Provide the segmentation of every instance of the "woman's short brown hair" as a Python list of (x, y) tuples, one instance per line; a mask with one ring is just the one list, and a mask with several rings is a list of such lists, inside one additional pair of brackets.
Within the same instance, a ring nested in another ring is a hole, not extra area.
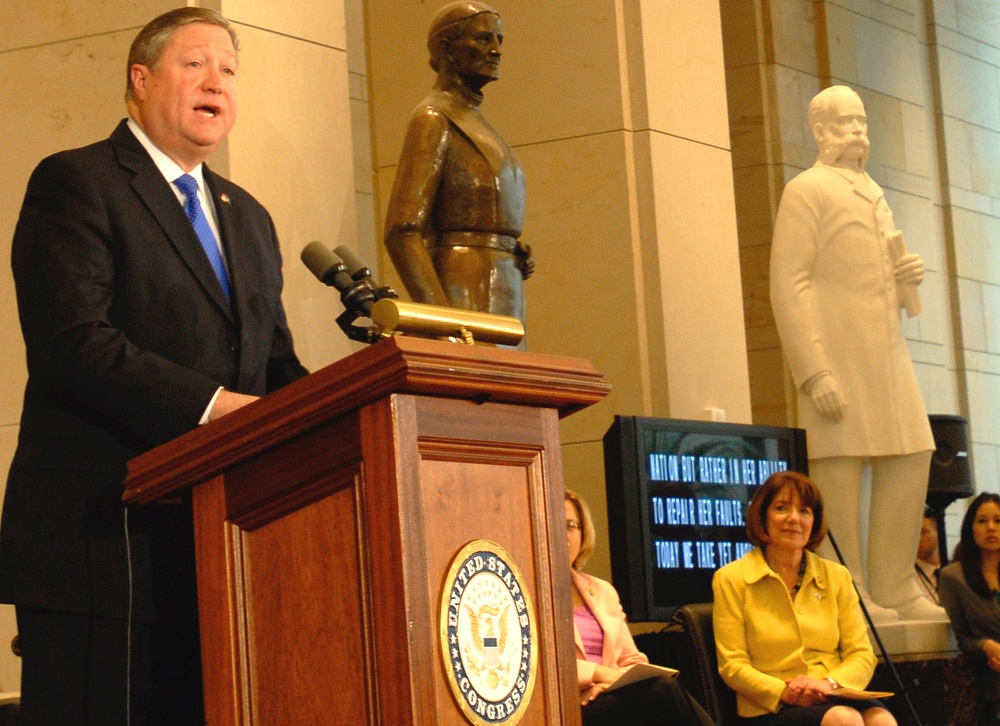
[(827, 526), (822, 495), (817, 485), (805, 475), (791, 470), (772, 474), (754, 495), (747, 510), (746, 525), (748, 539), (753, 545), (763, 548), (769, 541), (767, 530), (767, 510), (774, 499), (786, 489), (790, 489), (797, 494), (802, 504), (812, 509), (814, 517), (812, 529), (806, 548), (811, 551), (815, 550), (827, 534)]
[(580, 570), (595, 550), (595, 538), (593, 521), (587, 503), (575, 492), (566, 488), (564, 499), (573, 503), (581, 525), (581, 544), (579, 552), (576, 558), (571, 564), (573, 569)]

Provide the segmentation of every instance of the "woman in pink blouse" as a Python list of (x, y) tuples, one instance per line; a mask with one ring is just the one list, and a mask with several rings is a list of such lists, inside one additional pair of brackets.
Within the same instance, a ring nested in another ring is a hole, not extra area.
[(682, 726), (711, 726), (713, 722), (700, 706), (673, 677), (664, 676), (643, 680), (621, 688), (607, 691), (632, 665), (650, 662), (634, 645), (617, 592), (610, 583), (579, 571), (594, 550), (594, 529), (588, 506), (574, 491), (565, 490), (565, 508), (573, 602), (573, 615), (578, 677), (584, 726), (618, 726), (625, 723), (636, 726), (663, 724)]

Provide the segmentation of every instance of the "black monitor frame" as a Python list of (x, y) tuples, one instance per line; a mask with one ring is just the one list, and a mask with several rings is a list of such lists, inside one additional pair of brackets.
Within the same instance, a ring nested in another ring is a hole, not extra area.
[[(711, 446), (741, 446), (760, 452), (762, 447), (787, 447), (787, 469), (808, 474), (808, 462), (805, 431), (801, 429), (720, 422), (628, 416), (616, 416), (604, 439), (604, 450), (610, 549), (613, 580), (627, 615), (632, 622), (667, 621), (678, 606), (694, 602), (711, 602), (711, 570), (679, 571), (673, 577), (679, 584), (669, 597), (656, 597), (653, 567), (655, 558), (650, 489), (659, 487), (684, 488), (692, 499), (697, 500), (695, 488), (707, 486), (699, 481), (694, 488), (673, 480), (667, 483), (649, 478), (648, 458), (651, 452), (646, 450), (645, 439), (658, 433), (665, 437), (691, 435), (686, 445)], [(742, 519), (753, 488), (764, 481), (748, 483), (730, 482), (728, 493), (742, 501)], [(710, 531), (718, 527), (695, 527), (703, 541), (715, 541)], [(726, 539), (745, 539), (745, 531), (739, 536)], [(765, 463), (761, 476), (770, 470)], [(708, 457), (712, 462), (724, 457)]]

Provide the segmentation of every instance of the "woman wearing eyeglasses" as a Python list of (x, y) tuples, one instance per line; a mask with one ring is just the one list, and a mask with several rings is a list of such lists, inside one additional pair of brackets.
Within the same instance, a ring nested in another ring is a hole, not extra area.
[(674, 678), (666, 676), (644, 680), (609, 692), (604, 692), (632, 666), (650, 661), (637, 648), (630, 633), (618, 594), (610, 583), (582, 572), (581, 568), (595, 549), (594, 529), (588, 506), (574, 491), (565, 490), (565, 508), (573, 602), (573, 617), (578, 677), (584, 726), (616, 726), (625, 723), (635, 726), (662, 724), (685, 726), (711, 726), (714, 722)]

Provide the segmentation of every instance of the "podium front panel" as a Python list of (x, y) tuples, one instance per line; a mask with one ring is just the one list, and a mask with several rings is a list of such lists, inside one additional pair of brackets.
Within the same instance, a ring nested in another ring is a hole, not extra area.
[[(537, 622), (535, 681), (519, 724), (579, 724), (574, 654), (572, 648), (571, 608), (557, 419), (553, 411), (515, 406), (396, 394), (379, 409), (372, 407), (362, 414), (361, 434), (382, 429), (375, 420), (390, 422), (397, 446), (393, 457), (365, 457), (369, 509), (374, 507), (371, 484), (383, 478), (396, 481), (401, 576), (408, 611), (395, 625), (380, 623), (377, 631), (388, 638), (401, 637), (404, 626), (411, 650), (407, 674), (394, 668), (390, 678), (411, 680), (416, 723), (462, 726), (469, 723), (453, 691), (441, 650), (442, 598), (446, 575), (457, 553), (472, 540), (494, 541), (513, 558), (524, 580)], [(382, 588), (394, 579), (382, 580), (382, 566), (373, 580), (376, 615), (380, 604), (392, 595)], [(374, 417), (366, 426), (366, 413)]]

